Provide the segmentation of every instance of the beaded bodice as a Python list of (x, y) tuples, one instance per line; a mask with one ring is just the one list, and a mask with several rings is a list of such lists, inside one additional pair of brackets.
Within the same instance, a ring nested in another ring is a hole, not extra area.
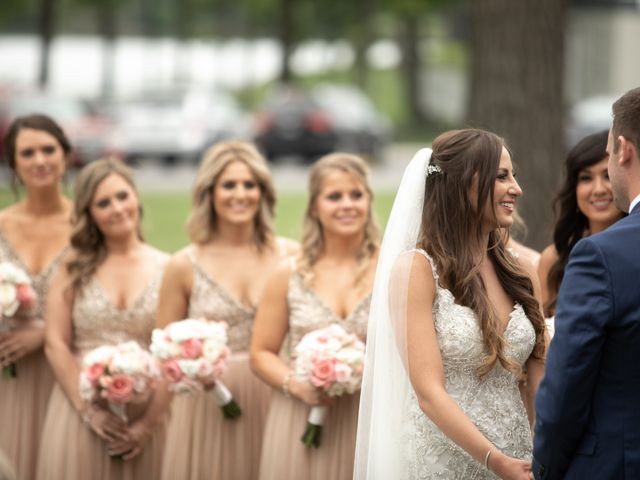
[(233, 353), (248, 352), (253, 324), (255, 318), (256, 308), (243, 305), (233, 297), (199, 265), (192, 250), (188, 250), (188, 257), (191, 261), (193, 266), (193, 284), (189, 303), (188, 318), (204, 318), (208, 320), (223, 321), (228, 325), (228, 345)]
[(163, 258), (158, 261), (157, 271), (131, 305), (125, 309), (120, 309), (115, 306), (95, 277), (91, 277), (88, 282), (77, 294), (74, 301), (72, 312), (73, 336), (73, 346), (75, 351), (82, 353), (102, 345), (114, 345), (125, 341), (136, 340), (142, 347), (147, 348), (151, 340), (151, 333), (155, 325), (155, 318), (158, 300), (159, 289), (165, 262)]
[(292, 351), (306, 333), (317, 329), (326, 327), (334, 323), (339, 323), (346, 331), (356, 334), (363, 342), (366, 337), (371, 295), (366, 296), (344, 320), (338, 315), (317, 295), (315, 291), (305, 285), (301, 276), (295, 270), (290, 277), (287, 299), (289, 311), (289, 341), (288, 350)]
[(0, 261), (7, 261), (12, 263), (24, 270), (27, 275), (31, 278), (33, 288), (37, 296), (37, 300), (34, 306), (24, 313), (17, 312), (15, 318), (9, 319), (10, 325), (17, 327), (38, 324), (44, 326), (44, 311), (46, 304), (46, 300), (51, 280), (64, 255), (66, 248), (57, 254), (54, 258), (41, 272), (34, 274), (29, 270), (23, 260), (17, 253), (1, 231), (0, 232)]
[[(509, 456), (528, 459), (531, 455), (532, 439), (526, 411), (519, 390), (519, 376), (507, 370), (499, 362), (483, 379), (478, 376), (477, 369), (486, 357), (481, 330), (475, 314), (470, 308), (456, 304), (452, 293), (439, 284), (437, 271), (431, 258), (423, 251), (417, 251), (427, 257), (431, 264), (436, 285), (436, 296), (433, 307), (433, 318), (444, 369), (446, 390), (480, 431), (499, 449)], [(447, 478), (483, 479), (496, 477), (443, 434), (420, 409), (414, 392), (407, 424), (407, 443), (412, 457), (407, 463), (408, 467), (407, 478), (416, 479)], [(516, 304), (512, 312), (504, 334), (507, 345), (506, 354), (520, 365), (524, 365), (532, 352), (535, 342), (535, 331), (521, 306)]]

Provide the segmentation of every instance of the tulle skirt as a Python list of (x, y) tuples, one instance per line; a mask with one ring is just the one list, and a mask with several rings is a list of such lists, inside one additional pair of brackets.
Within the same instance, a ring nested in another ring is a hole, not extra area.
[(42, 349), (26, 356), (17, 362), (17, 378), (7, 379), (0, 377), (0, 448), (6, 455), (21, 480), (30, 480), (34, 478), (42, 429), (51, 390), (54, 383), (54, 377)]
[(285, 397), (281, 392), (274, 392), (265, 430), (264, 441), (260, 465), (260, 480), (292, 480), (296, 479), (315, 480), (349, 480), (353, 478), (353, 474), (359, 400), (359, 394), (345, 396), (337, 398), (335, 403), (329, 407), (323, 425), (321, 445), (317, 448), (306, 447), (300, 439), (305, 430), (310, 407), (297, 399)]
[[(84, 423), (60, 387), (56, 385), (53, 390), (43, 431), (37, 473), (37, 480), (132, 480), (160, 478), (160, 472), (165, 441), (166, 422), (160, 423), (151, 435), (141, 454), (133, 459), (125, 461), (108, 456), (105, 442)], [(141, 415), (143, 411), (138, 415), (132, 415), (132, 420)]]
[(210, 392), (176, 395), (173, 401), (171, 418), (168, 431), (162, 478), (166, 480), (253, 480), (257, 478), (264, 426), (268, 409), (271, 389), (252, 374), (246, 353), (231, 356), (227, 371), (222, 378), (223, 382), (233, 394), (234, 398), (242, 410), (241, 416), (234, 419), (225, 419)]

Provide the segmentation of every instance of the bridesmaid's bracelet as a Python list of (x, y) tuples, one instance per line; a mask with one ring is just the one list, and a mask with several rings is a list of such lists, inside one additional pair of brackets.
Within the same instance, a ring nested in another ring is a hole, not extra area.
[(293, 375), (293, 371), (289, 371), (285, 374), (281, 388), (283, 393), (286, 398), (290, 398), (291, 396), (289, 389), (289, 384), (291, 379)]
[(485, 456), (484, 463), (485, 468), (490, 471), (489, 466), (489, 461), (493, 448), (492, 448), (490, 449), (489, 449)]
[(92, 418), (95, 412), (93, 408), (90, 405), (81, 412), (81, 417), (83, 421), (86, 425), (90, 425), (91, 421)]

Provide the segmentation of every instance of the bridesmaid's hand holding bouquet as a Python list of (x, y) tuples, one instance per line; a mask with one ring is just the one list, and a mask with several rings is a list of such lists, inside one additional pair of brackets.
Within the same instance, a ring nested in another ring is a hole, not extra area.
[(228, 389), (219, 379), (226, 369), (228, 359), (230, 351), (227, 345), (226, 324), (219, 322), (210, 322), (203, 319), (186, 319), (169, 324), (165, 329), (155, 329), (152, 334), (151, 352), (160, 364), (160, 369), (164, 378), (169, 381), (171, 391), (178, 392), (186, 392), (201, 391), (213, 384), (212, 393), (225, 418), (232, 419), (241, 415), (241, 410)]
[(79, 392), (82, 399), (89, 403), (97, 403), (105, 399), (110, 411), (127, 424), (126, 406), (130, 403), (141, 403), (147, 401), (153, 388), (154, 380), (158, 375), (156, 363), (150, 353), (142, 348), (134, 340), (113, 346), (102, 346), (90, 351), (83, 357), (79, 383)]
[[(295, 364), (295, 373), (297, 378), (302, 381), (307, 381), (324, 392), (328, 397), (336, 397), (346, 394), (353, 394), (360, 389), (363, 371), (365, 345), (356, 335), (347, 333), (339, 324), (333, 324), (328, 327), (307, 333), (295, 348), (296, 359)], [(307, 447), (319, 447), (321, 439), (322, 427), (328, 406), (313, 406), (310, 411), (307, 426), (301, 440)]]
[[(36, 298), (35, 290), (33, 290), (30, 277), (23, 270), (12, 263), (7, 261), (0, 263), (0, 334), (11, 329), (5, 320), (12, 317), (19, 311), (24, 311), (29, 309), (35, 304)], [(11, 363), (2, 367), (2, 375), (6, 378), (15, 378), (17, 375), (16, 363)]]

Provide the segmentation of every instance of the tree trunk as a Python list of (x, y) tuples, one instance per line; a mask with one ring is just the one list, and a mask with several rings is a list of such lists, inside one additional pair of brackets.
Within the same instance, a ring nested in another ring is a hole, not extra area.
[(563, 160), (563, 81), (565, 16), (567, 7), (564, 0), (475, 0), (469, 3), (471, 11), (471, 89), (468, 119), (470, 124), (493, 131), (504, 136), (511, 150), (514, 164), (519, 171), (518, 180), (525, 194), (519, 204), (519, 210), (528, 227), (527, 243), (540, 250), (551, 241), (550, 231), (552, 221), (551, 202), (556, 190)]
[(116, 3), (111, 1), (102, 1), (97, 11), (98, 17), (98, 28), (103, 41), (103, 60), (102, 83), (102, 94), (103, 98), (113, 97), (115, 85), (115, 41), (117, 32), (116, 25)]
[(280, 81), (283, 83), (289, 83), (292, 79), (292, 73), (290, 67), (290, 58), (293, 50), (294, 42), (294, 0), (280, 0), (280, 17), (279, 34), (282, 52), (281, 56), (282, 60), (280, 75)]
[(357, 22), (354, 21), (352, 42), (355, 56), (354, 69), (354, 80), (356, 84), (366, 91), (368, 86), (368, 65), (366, 55), (368, 49), (372, 41), (372, 19), (375, 13), (376, 4), (375, 0), (356, 0), (358, 16)]
[(423, 123), (427, 120), (421, 108), (420, 93), (420, 87), (421, 61), (419, 47), (420, 40), (419, 29), (419, 18), (413, 13), (407, 12), (401, 15), (401, 31), (402, 67), (403, 75), (405, 82), (406, 104), (409, 115), (409, 121), (414, 125)]
[(49, 65), (51, 41), (53, 36), (55, 16), (55, 0), (41, 0), (41, 8), (39, 22), (40, 43), (41, 45), (40, 54), (40, 63), (38, 79), (38, 84), (42, 89), (47, 86), (49, 79)]

